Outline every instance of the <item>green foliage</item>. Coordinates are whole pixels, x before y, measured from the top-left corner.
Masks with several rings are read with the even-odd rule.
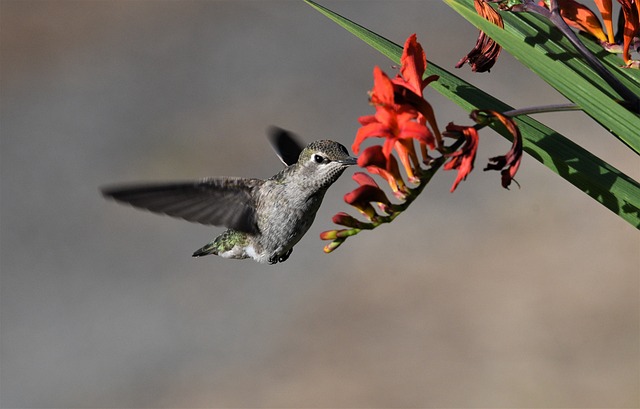
[[[492,25],[475,13],[471,0],[443,0],[474,24],[484,30],[517,58],[571,100],[635,151],[640,152],[640,118],[617,103],[615,92],[583,63],[572,49],[570,44],[557,33],[550,35],[553,28],[536,17],[506,14],[504,30]],[[640,229],[640,184],[604,161],[552,129],[525,115],[516,119],[524,140],[524,151],[635,227]],[[439,75],[439,80],[429,86],[466,110],[486,109],[504,112],[513,108],[429,61],[426,75]],[[347,30],[399,65],[402,47],[354,22],[310,0],[305,0],[309,5]],[[626,70],[619,70],[615,58],[607,56],[605,62],[626,85],[640,94],[640,81],[637,73]],[[510,140],[510,135],[503,127],[494,127],[496,131]],[[544,35],[545,41],[543,45],[538,44],[537,35]]]

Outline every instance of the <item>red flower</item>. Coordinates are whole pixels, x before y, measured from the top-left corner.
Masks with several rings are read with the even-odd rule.
[[[523,144],[521,135],[519,129],[512,118],[507,117],[496,111],[482,110],[477,110],[472,112],[472,118],[478,122],[482,122],[487,120],[487,118],[494,118],[500,121],[509,131],[513,137],[513,141],[511,149],[505,155],[493,157],[488,160],[490,162],[484,170],[501,170],[502,182],[502,186],[507,189],[512,182],[521,162],[523,151]]]
[[[340,212],[334,215],[332,219],[333,223],[344,226],[352,228],[363,228],[365,224],[358,220],[352,216],[344,212]],[[336,237],[330,237],[331,240],[337,237],[337,234]],[[322,236],[320,237],[324,239],[328,239]],[[328,233],[323,236],[327,237]]]
[[[352,179],[362,186],[363,185],[369,185],[374,187],[379,188],[379,186],[372,177],[371,178],[368,174],[361,172],[355,172],[352,177]]]
[[[369,173],[378,175],[385,179],[391,188],[395,196],[399,198],[403,198],[406,192],[406,187],[399,169],[397,161],[394,156],[385,157],[381,146],[375,145],[366,149],[358,159],[358,165],[366,169]],[[362,179],[359,175],[359,179],[355,180],[360,183]]]
[[[452,153],[446,155],[450,160],[442,168],[446,170],[457,169],[458,171],[457,177],[450,190],[452,192],[456,189],[459,183],[466,178],[473,169],[478,147],[479,137],[476,129],[472,126],[460,126],[449,123],[445,132],[445,136],[457,137],[461,136],[465,138],[464,146]]]
[[[432,107],[423,97],[423,89],[430,83],[438,79],[438,75],[432,75],[423,79],[427,64],[426,55],[415,34],[411,34],[405,42],[401,59],[401,63],[400,74],[393,79],[395,98],[395,103],[407,105],[418,111],[418,121],[424,124],[428,123],[431,127],[439,146],[441,143],[441,137]],[[433,149],[433,141],[426,143]]]
[[[417,38],[416,34],[412,34],[405,42],[401,59],[400,75],[399,75],[391,81],[397,85],[408,89],[420,97],[423,95],[422,90],[430,83],[439,77],[435,75],[423,79],[427,64],[426,55],[421,45],[417,42]]]
[[[421,168],[414,145],[414,140],[419,142],[424,158],[427,158],[427,147],[435,149],[436,139],[440,145],[441,138],[433,110],[431,106],[422,96],[423,88],[438,77],[433,76],[423,79],[427,63],[425,54],[414,33],[406,40],[401,61],[400,73],[392,80],[378,67],[374,68],[374,86],[370,94],[370,103],[376,107],[376,114],[359,118],[362,127],[358,130],[352,148],[357,155],[361,144],[365,139],[373,137],[384,138],[383,154],[388,159],[394,149],[403,165],[410,181],[415,182],[419,180],[414,173]],[[427,126],[427,122],[432,127],[434,134]]]
[[[417,112],[409,107],[397,106],[394,102],[394,90],[392,82],[379,67],[374,67],[374,88],[371,93],[371,103],[377,107],[375,115],[362,117],[358,120],[363,125],[358,131],[352,147],[353,153],[359,154],[360,144],[366,139],[372,137],[385,138],[383,149],[385,157],[389,157],[397,141],[404,139],[416,139],[426,144],[432,140],[431,133],[425,125],[417,121]]]
[[[383,191],[376,187],[368,185],[363,185],[358,188],[346,194],[344,197],[345,202],[353,206],[357,209],[369,220],[375,220],[378,214],[370,203],[377,203],[382,210],[388,208],[391,204]]]
[[[474,72],[488,72],[494,65],[501,51],[501,47],[481,30],[480,32],[477,41],[473,49],[454,66],[458,69],[468,62]],[[499,14],[487,3],[483,0],[474,0],[474,5],[478,14],[494,24],[502,28],[504,27],[502,19]]]

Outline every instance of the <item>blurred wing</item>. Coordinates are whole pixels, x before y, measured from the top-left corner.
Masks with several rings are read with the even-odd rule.
[[[277,127],[273,126],[268,129],[268,136],[273,148],[280,159],[286,166],[290,166],[298,161],[299,156],[303,149],[303,147],[298,141],[296,136],[292,133]]]
[[[208,178],[200,181],[179,183],[145,184],[109,187],[102,189],[103,195],[120,202],[127,203],[135,207],[207,225],[223,226],[236,230],[254,234],[258,232],[255,205],[250,192],[264,182],[257,179],[227,178]]]

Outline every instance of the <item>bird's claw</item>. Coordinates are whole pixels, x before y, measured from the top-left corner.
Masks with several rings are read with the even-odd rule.
[[[269,264],[274,264],[279,262],[283,262],[287,260],[291,254],[293,250],[293,248],[291,248],[285,253],[281,255],[275,255],[268,260]]]

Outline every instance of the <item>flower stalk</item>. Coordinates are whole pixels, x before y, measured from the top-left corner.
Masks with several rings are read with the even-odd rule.
[[[486,170],[500,170],[502,177],[502,187],[508,188],[518,170],[522,155],[522,137],[513,119],[494,111],[476,110],[470,114],[477,126],[461,126],[450,123],[443,134],[439,131],[432,106],[423,98],[423,89],[437,77],[423,78],[426,67],[426,57],[414,34],[407,39],[401,60],[402,64],[399,75],[391,79],[376,66],[373,73],[374,86],[370,94],[370,101],[377,113],[358,119],[362,126],[357,132],[352,148],[355,153],[359,154],[361,142],[369,138],[383,138],[382,144],[368,147],[359,156],[358,165],[372,175],[377,175],[386,181],[392,193],[400,203],[392,203],[374,179],[366,173],[356,172],[352,177],[360,186],[345,195],[344,200],[356,209],[367,221],[362,221],[342,211],[333,217],[333,222],[346,228],[325,231],[320,235],[321,239],[331,241],[323,250],[328,253],[339,247],[347,238],[366,230],[371,230],[383,224],[390,223],[413,203],[441,167],[446,170],[457,170],[457,176],[451,188],[452,193],[473,169],[479,141],[478,130],[493,122],[501,122],[513,135],[513,144],[507,154],[490,158]],[[443,137],[454,139],[451,145],[445,146]],[[420,146],[421,161],[415,148],[416,143]],[[401,171],[396,155],[402,165]]]

